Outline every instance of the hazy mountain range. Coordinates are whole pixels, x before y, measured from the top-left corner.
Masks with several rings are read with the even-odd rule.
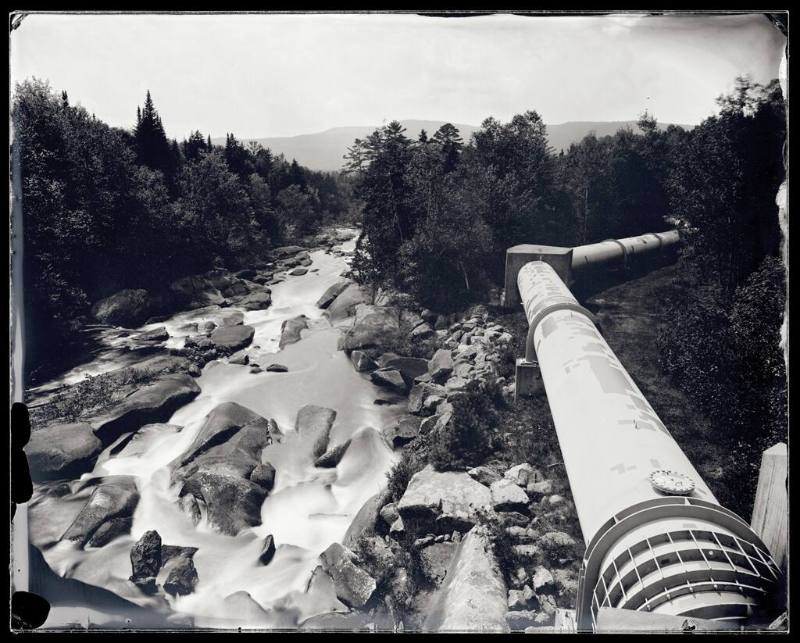
[[[322,132],[288,137],[280,137],[244,139],[245,143],[253,139],[277,154],[283,154],[287,160],[296,159],[298,163],[313,170],[332,171],[339,170],[343,163],[343,156],[356,138],[364,138],[378,127],[374,126],[349,126],[332,128]],[[636,121],[591,122],[576,121],[557,124],[547,124],[547,133],[550,145],[557,151],[565,150],[573,143],[578,143],[592,131],[599,137],[613,134],[623,127],[629,126],[636,131]],[[400,121],[406,129],[406,136],[416,139],[423,128],[431,137],[445,121],[413,120]],[[480,128],[478,126],[454,123],[466,143],[473,133]],[[212,139],[215,144],[224,144],[224,139]],[[659,128],[665,128],[670,124],[659,124]],[[686,129],[694,126],[682,125]]]

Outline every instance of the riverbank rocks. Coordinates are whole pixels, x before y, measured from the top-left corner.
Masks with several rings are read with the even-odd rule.
[[[101,453],[103,446],[88,423],[57,424],[32,432],[28,444],[24,447],[32,479],[37,481],[67,478],[73,479],[92,469],[97,457]]]
[[[276,248],[271,251],[271,255],[276,259],[284,259],[288,257],[293,256],[301,252],[305,251],[305,248],[295,245],[290,245],[288,246],[283,246]]]
[[[358,566],[355,554],[350,550],[337,543],[332,543],[320,556],[323,569],[333,580],[337,597],[351,607],[363,607],[370,599],[376,588],[376,581],[368,573]]]
[[[384,436],[393,448],[398,448],[417,438],[420,432],[420,419],[412,416],[407,416],[400,419],[398,423],[385,428],[383,432]]]
[[[427,371],[433,381],[440,384],[447,380],[454,369],[454,364],[451,351],[446,349],[438,349],[428,363],[428,367]]]
[[[414,385],[409,394],[408,403],[408,411],[413,414],[425,415],[429,415],[433,412],[429,405],[425,406],[428,399],[432,397],[437,397],[440,401],[446,399],[447,391],[443,386],[432,383],[419,383]]]
[[[367,372],[375,370],[378,366],[367,354],[359,350],[355,350],[351,352],[350,358],[357,372]]]
[[[106,446],[123,434],[138,430],[143,425],[167,421],[176,410],[196,397],[200,392],[200,388],[191,376],[183,374],[168,374],[160,376],[153,382],[136,390],[103,414],[89,419],[96,435]]]
[[[308,328],[308,318],[304,315],[301,315],[284,321],[281,326],[281,334],[279,342],[279,348],[282,349],[287,345],[300,341],[301,337],[301,331]]]
[[[505,618],[506,610],[506,586],[495,558],[487,535],[484,529],[476,527],[469,531],[458,546],[448,570],[443,585],[437,593],[423,626],[424,631],[447,632],[508,632],[509,628]]]
[[[293,269],[288,273],[288,274],[292,276],[300,276],[304,275],[308,273],[308,268],[304,267],[297,267]]]
[[[449,541],[443,541],[441,542],[435,542],[424,547],[419,553],[419,558],[420,570],[424,578],[434,587],[438,588],[445,579],[447,574],[449,565],[457,548],[457,544]]]
[[[341,347],[347,351],[359,349],[379,347],[383,345],[399,332],[399,320],[397,310],[393,308],[376,307],[363,304],[357,308],[355,319],[351,328],[347,330],[341,340]]]
[[[544,534],[537,543],[543,554],[546,561],[551,563],[556,564],[563,560],[569,560],[577,557],[582,554],[582,548],[576,540],[567,533],[559,531],[551,531]]]
[[[377,385],[391,390],[400,394],[404,394],[407,389],[407,385],[400,372],[392,368],[380,368],[371,372],[370,377],[373,383]]]
[[[416,533],[428,533],[441,534],[450,533],[454,530],[466,531],[477,523],[479,511],[491,511],[491,494],[488,488],[474,480],[468,474],[453,471],[437,472],[432,465],[428,465],[412,477],[405,492],[397,504],[397,508],[407,530]]]
[[[299,410],[295,422],[295,429],[298,434],[313,441],[312,453],[315,458],[322,456],[327,450],[331,430],[337,414],[335,410],[314,405],[306,405]]]
[[[228,355],[248,346],[252,341],[255,331],[254,327],[247,325],[232,325],[230,326],[222,326],[215,329],[210,336],[210,340],[215,348],[224,355]]]
[[[168,288],[170,293],[175,300],[176,305],[190,309],[200,308],[211,305],[218,305],[222,303],[223,298],[216,286],[212,285],[206,275],[193,275],[178,279],[169,284]]]
[[[372,299],[368,288],[359,285],[355,283],[350,283],[342,291],[328,306],[325,313],[331,322],[335,322],[353,316],[358,305],[362,304],[366,304]]]
[[[330,286],[316,302],[316,306],[321,309],[327,309],[333,302],[352,282],[347,279],[343,279]]]
[[[75,541],[81,546],[102,546],[120,535],[130,532],[133,513],[139,501],[139,494],[133,476],[108,476],[94,490],[88,501],[81,510],[62,536],[62,540]]]
[[[423,340],[431,338],[435,335],[435,330],[427,323],[423,323],[414,327],[409,333],[409,337],[413,340]]]
[[[267,366],[265,370],[267,372],[280,373],[284,373],[289,371],[288,367],[282,364],[274,363]]]
[[[133,328],[142,324],[154,313],[157,306],[154,296],[145,289],[124,289],[96,302],[91,310],[93,317],[102,323]]]
[[[265,291],[255,292],[246,295],[235,304],[247,311],[262,310],[268,308],[271,304],[271,294]]]
[[[525,488],[530,483],[537,481],[537,470],[531,465],[527,463],[523,463],[509,468],[504,474],[504,478],[507,479],[521,487]]]
[[[241,365],[248,365],[249,361],[249,355],[243,351],[239,351],[233,354],[227,359],[230,364]]]
[[[396,356],[390,356],[381,360],[381,366],[387,368],[395,369],[399,372],[408,386],[414,385],[414,379],[428,372],[428,361],[423,359],[410,357]]]
[[[508,511],[517,511],[523,513],[527,513],[529,500],[527,495],[523,489],[508,479],[501,479],[491,484],[490,489],[493,507],[497,511],[503,512]]]
[[[179,502],[196,523],[205,512],[210,524],[222,533],[235,536],[241,529],[258,525],[261,521],[261,506],[268,492],[261,480],[253,481],[250,476],[261,464],[260,460],[263,449],[272,442],[268,420],[242,406],[229,401],[216,407],[210,412],[192,443],[178,462],[178,466],[173,474],[173,480],[181,483]],[[258,475],[269,476],[263,468]]]
[[[467,473],[471,477],[485,486],[489,487],[494,483],[502,479],[500,474],[494,469],[488,466],[480,466],[470,469]]]
[[[342,541],[343,545],[348,548],[355,548],[360,538],[375,535],[380,510],[390,500],[390,495],[388,490],[384,489],[369,498],[362,506],[352,521]]]

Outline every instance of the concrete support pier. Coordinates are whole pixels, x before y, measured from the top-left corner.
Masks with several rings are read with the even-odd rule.
[[[786,443],[779,443],[763,452],[751,523],[751,527],[761,538],[770,551],[777,565],[785,570],[788,538],[788,451]]]

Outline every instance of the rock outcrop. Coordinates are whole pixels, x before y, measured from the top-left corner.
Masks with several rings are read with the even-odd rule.
[[[220,405],[210,412],[193,442],[176,463],[173,479],[182,484],[179,494],[181,506],[197,521],[205,512],[210,523],[223,534],[236,535],[241,529],[261,524],[261,506],[268,492],[264,485],[251,479],[251,475],[261,464],[260,460],[262,451],[271,441],[268,420],[235,403],[229,402]]]
[[[102,323],[128,327],[130,328],[138,326],[145,322],[156,310],[157,306],[154,298],[146,289],[125,289],[95,303],[92,309],[92,315]]]
[[[32,432],[29,442],[25,447],[31,476],[33,480],[73,479],[92,469],[97,457],[104,447],[88,423],[72,423],[70,424],[57,424]]]
[[[493,553],[491,545],[484,530],[476,526],[463,538],[448,569],[444,583],[437,594],[423,627],[424,631],[447,632],[483,632],[502,633],[510,631],[505,618],[507,609],[506,600],[506,585]]]
[[[140,500],[134,477],[130,476],[111,476],[104,479],[94,490],[88,501],[81,510],[62,536],[62,540],[75,541],[80,545],[101,546],[116,537],[130,531],[133,513]]]
[[[436,472],[432,465],[428,465],[412,477],[404,494],[397,504],[397,508],[407,530],[417,533],[447,534],[455,530],[466,531],[477,523],[479,511],[491,511],[491,494],[488,488],[471,478],[468,474],[450,471],[444,472]]]
[[[279,348],[282,349],[287,345],[300,341],[301,337],[301,331],[308,328],[308,319],[304,314],[299,316],[286,320],[281,324],[281,335],[279,341]]]
[[[376,581],[357,564],[355,554],[350,550],[338,543],[332,543],[320,556],[323,569],[333,580],[338,598],[352,607],[363,607],[370,599],[376,588]]]
[[[166,422],[175,411],[196,397],[200,392],[200,388],[191,376],[183,374],[167,374],[135,391],[102,415],[90,418],[89,422],[93,427],[96,435],[104,445],[109,444],[122,435],[137,430],[144,425],[152,423]]]
[[[330,286],[316,302],[316,307],[323,309],[327,309],[333,302],[352,282],[348,279],[343,279]]]

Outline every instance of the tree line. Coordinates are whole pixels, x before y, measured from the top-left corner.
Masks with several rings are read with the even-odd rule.
[[[211,138],[196,131],[183,141],[169,140],[149,92],[137,112],[136,124],[132,131],[109,126],[80,106],[70,104],[67,92],[55,93],[47,83],[34,79],[17,84],[12,109],[15,143],[19,153],[23,195],[26,358],[30,372],[52,355],[63,355],[70,347],[93,302],[123,288],[159,289],[179,277],[217,267],[236,269],[265,254],[270,247],[317,230],[323,223],[348,215],[351,201],[347,182],[332,174],[310,171],[255,143],[245,145],[229,132],[224,146],[212,144]]]
[[[419,304],[443,311],[460,309],[470,301],[485,300],[488,288],[501,283],[506,248],[523,243],[569,246],[680,227],[683,237],[673,299],[659,339],[663,366],[674,382],[706,412],[731,455],[729,483],[738,509],[748,512],[754,490],[753,481],[763,449],[786,437],[786,370],[779,342],[786,297],[776,193],[784,177],[785,105],[777,79],[764,86],[739,77],[731,94],[718,97],[719,112],[689,131],[671,125],[664,129],[647,112],[638,119],[638,131],[626,128],[609,137],[588,136],[557,155],[548,145],[545,125],[535,110],[514,116],[507,124],[489,117],[466,144],[455,127],[447,123],[431,136],[424,131],[413,141],[396,120],[355,142],[345,158],[363,209],[363,227],[353,267],[359,281],[414,294]]]

